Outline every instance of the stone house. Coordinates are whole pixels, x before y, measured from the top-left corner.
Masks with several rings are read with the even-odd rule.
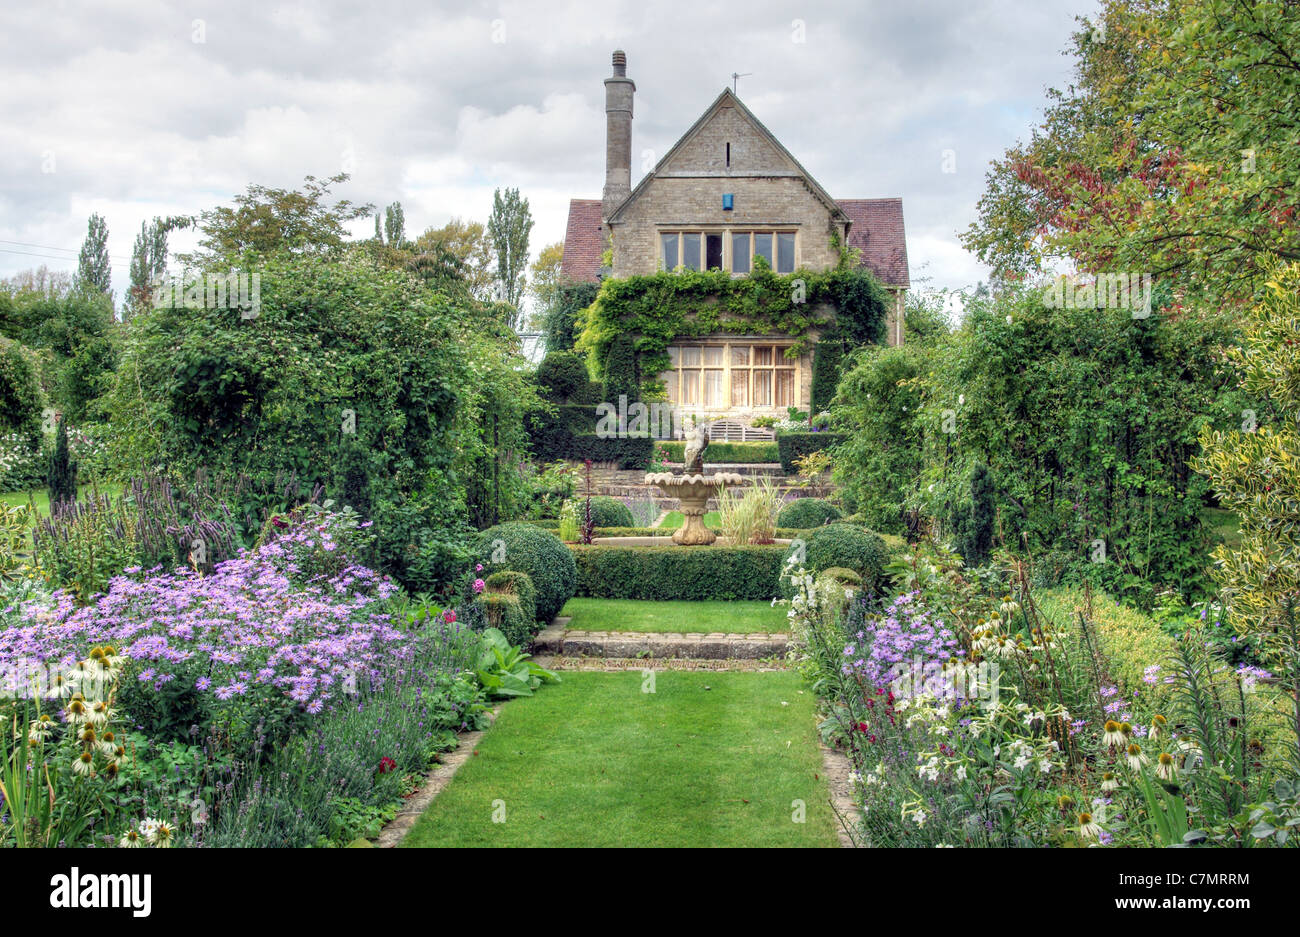
[[[606,178],[602,199],[571,199],[561,275],[574,281],[595,281],[603,276],[624,277],[683,267],[694,270],[719,269],[744,277],[760,254],[777,273],[830,269],[839,260],[834,238],[861,252],[861,261],[888,291],[887,334],[890,345],[902,344],[902,310],[909,279],[901,198],[834,200],[728,87],[724,89],[658,164],[633,187],[631,173],[634,82],[627,76],[624,52],[613,53],[613,75],[606,79]],[[784,416],[787,407],[809,408],[812,377],[811,352],[789,359],[782,354],[791,341],[780,335],[720,333],[681,341],[668,348],[674,369],[662,375],[671,402],[689,414],[742,426],[758,415]],[[601,266],[606,249],[612,251],[612,267]]]

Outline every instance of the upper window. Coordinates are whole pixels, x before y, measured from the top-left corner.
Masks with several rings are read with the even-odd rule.
[[[793,231],[737,231],[725,230],[712,232],[663,232],[660,236],[660,258],[663,270],[672,270],[680,266],[690,270],[728,270],[735,274],[751,273],[753,257],[762,256],[776,273],[787,274],[796,270],[797,234]]]

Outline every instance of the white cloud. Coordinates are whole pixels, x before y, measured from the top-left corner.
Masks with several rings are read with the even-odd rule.
[[[987,161],[1028,131],[1048,85],[1063,85],[1069,63],[1059,55],[1078,13],[1093,13],[1093,0],[1034,5],[998,0],[933,0],[854,6],[802,0],[796,11],[774,0],[755,0],[738,20],[734,8],[681,0],[650,5],[626,1],[481,4],[472,0],[367,5],[239,0],[200,12],[176,2],[121,2],[95,6],[9,4],[0,19],[0,277],[53,259],[6,252],[13,249],[75,258],[91,209],[107,216],[118,294],[125,288],[125,262],[142,218],[193,213],[224,203],[251,183],[296,187],[305,175],[328,176],[350,165],[353,177],[337,195],[380,205],[402,200],[412,233],[456,215],[486,220],[495,187],[518,186],[534,213],[533,252],[563,237],[569,197],[600,197],[604,167],[603,85],[613,48],[624,48],[637,89],[633,145],[635,178],[643,150],[665,153],[737,71],[752,74],[740,80],[740,95],[831,193],[839,197],[903,196],[913,273],[950,288],[972,284],[986,273],[957,243],[956,232],[970,222]],[[957,174],[938,172],[945,147],[958,154]],[[793,42],[792,18],[806,22],[805,42]],[[203,17],[204,42],[193,42],[194,17]]]

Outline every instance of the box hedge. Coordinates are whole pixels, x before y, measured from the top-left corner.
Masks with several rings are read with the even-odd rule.
[[[777,516],[777,526],[789,528],[810,529],[822,526],[827,522],[840,519],[842,512],[828,501],[817,498],[800,498],[789,502],[782,507]]]
[[[578,570],[577,595],[592,597],[655,600],[770,600],[778,594],[781,566],[786,550],[785,545],[684,547],[675,545],[636,547],[596,545],[570,547]]]
[[[485,621],[488,625],[501,631],[511,645],[526,645],[536,631],[534,619],[524,610],[518,596],[504,593],[485,592],[476,598],[476,602],[483,608]]]
[[[777,441],[779,460],[786,474],[795,474],[798,470],[795,461],[807,455],[838,444],[847,438],[845,434],[830,432],[790,432],[779,435]]]
[[[607,496],[592,496],[590,500],[591,519],[595,527],[602,528],[633,527],[635,522],[631,511],[625,503],[615,498]],[[577,506],[579,524],[584,523],[587,502],[585,497],[580,496],[575,499]]]
[[[736,442],[710,442],[705,451],[705,463],[775,463],[780,461],[777,443],[772,441]],[[672,462],[684,462],[685,441],[661,440],[658,449]]]
[[[852,524],[834,523],[814,530],[786,548],[787,555],[803,550],[802,564],[808,572],[816,574],[835,567],[853,570],[862,577],[864,590],[877,590],[884,582],[884,568],[889,559],[889,551],[881,536]],[[782,588],[788,595],[791,591],[788,582]]]
[[[532,579],[527,573],[515,570],[504,569],[492,573],[485,579],[485,591],[489,593],[511,595],[517,598],[521,609],[532,623],[537,617],[537,591]]]
[[[505,569],[528,573],[536,589],[536,618],[544,623],[549,623],[574,593],[577,577],[572,553],[555,534],[527,523],[511,522],[489,528],[480,533],[474,552],[477,559],[494,572]]]

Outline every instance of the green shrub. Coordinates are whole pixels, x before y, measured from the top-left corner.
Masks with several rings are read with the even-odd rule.
[[[841,443],[847,438],[845,434],[829,432],[790,432],[779,435],[777,439],[778,455],[780,463],[787,474],[794,474],[799,470],[794,463],[804,456]]]
[[[67,425],[65,420],[59,420],[55,447],[50,458],[47,481],[51,511],[58,505],[75,501],[77,494],[77,462],[70,460],[68,448]]]
[[[778,526],[789,528],[809,529],[821,526],[827,522],[840,519],[841,513],[836,507],[823,499],[813,498],[800,498],[786,504],[780,511],[777,517]]]
[[[879,535],[854,525],[842,523],[835,523],[809,532],[802,541],[804,568],[815,574],[836,567],[851,569],[861,575],[864,588],[872,590],[884,581],[883,571],[888,557],[888,549]],[[800,547],[801,543],[792,543],[787,549],[787,556],[794,554]]]
[[[482,532],[477,540],[475,552],[480,561],[496,570],[506,569],[528,573],[536,589],[536,617],[543,622],[550,622],[575,592],[577,577],[573,556],[557,536],[527,523],[512,522],[495,526]]]
[[[589,389],[590,381],[584,357],[572,352],[551,352],[539,363],[536,374],[536,381],[544,398],[554,403],[586,402],[592,395]]]
[[[485,619],[488,625],[501,631],[512,646],[526,645],[535,631],[535,620],[527,615],[518,596],[511,594],[496,592],[485,592],[475,599],[483,609]]]
[[[537,618],[537,591],[530,575],[524,572],[506,569],[491,573],[485,580],[485,592],[514,596],[518,600],[520,608],[526,615],[531,625]]]
[[[570,547],[578,568],[578,596],[656,600],[769,600],[778,594],[781,566],[785,552],[784,545],[684,547],[676,545],[640,547],[606,546],[598,545]]]
[[[729,442],[711,442],[704,453],[706,464],[717,463],[776,463],[780,461],[777,443],[764,441],[742,442]],[[661,456],[673,462],[684,462],[685,441],[664,440],[659,442]]]
[[[822,571],[818,578],[831,580],[845,586],[860,586],[862,583],[862,576],[853,570],[841,567],[831,567]]]
[[[34,354],[16,343],[0,337],[0,432],[15,432],[32,448],[38,447],[41,437],[41,412],[44,400],[38,377],[38,364]]]
[[[632,527],[635,523],[630,509],[620,500],[607,496],[592,496],[590,500],[590,513],[593,526],[606,528],[619,527]],[[586,498],[578,497],[575,501],[577,507],[579,526],[586,522]]]

